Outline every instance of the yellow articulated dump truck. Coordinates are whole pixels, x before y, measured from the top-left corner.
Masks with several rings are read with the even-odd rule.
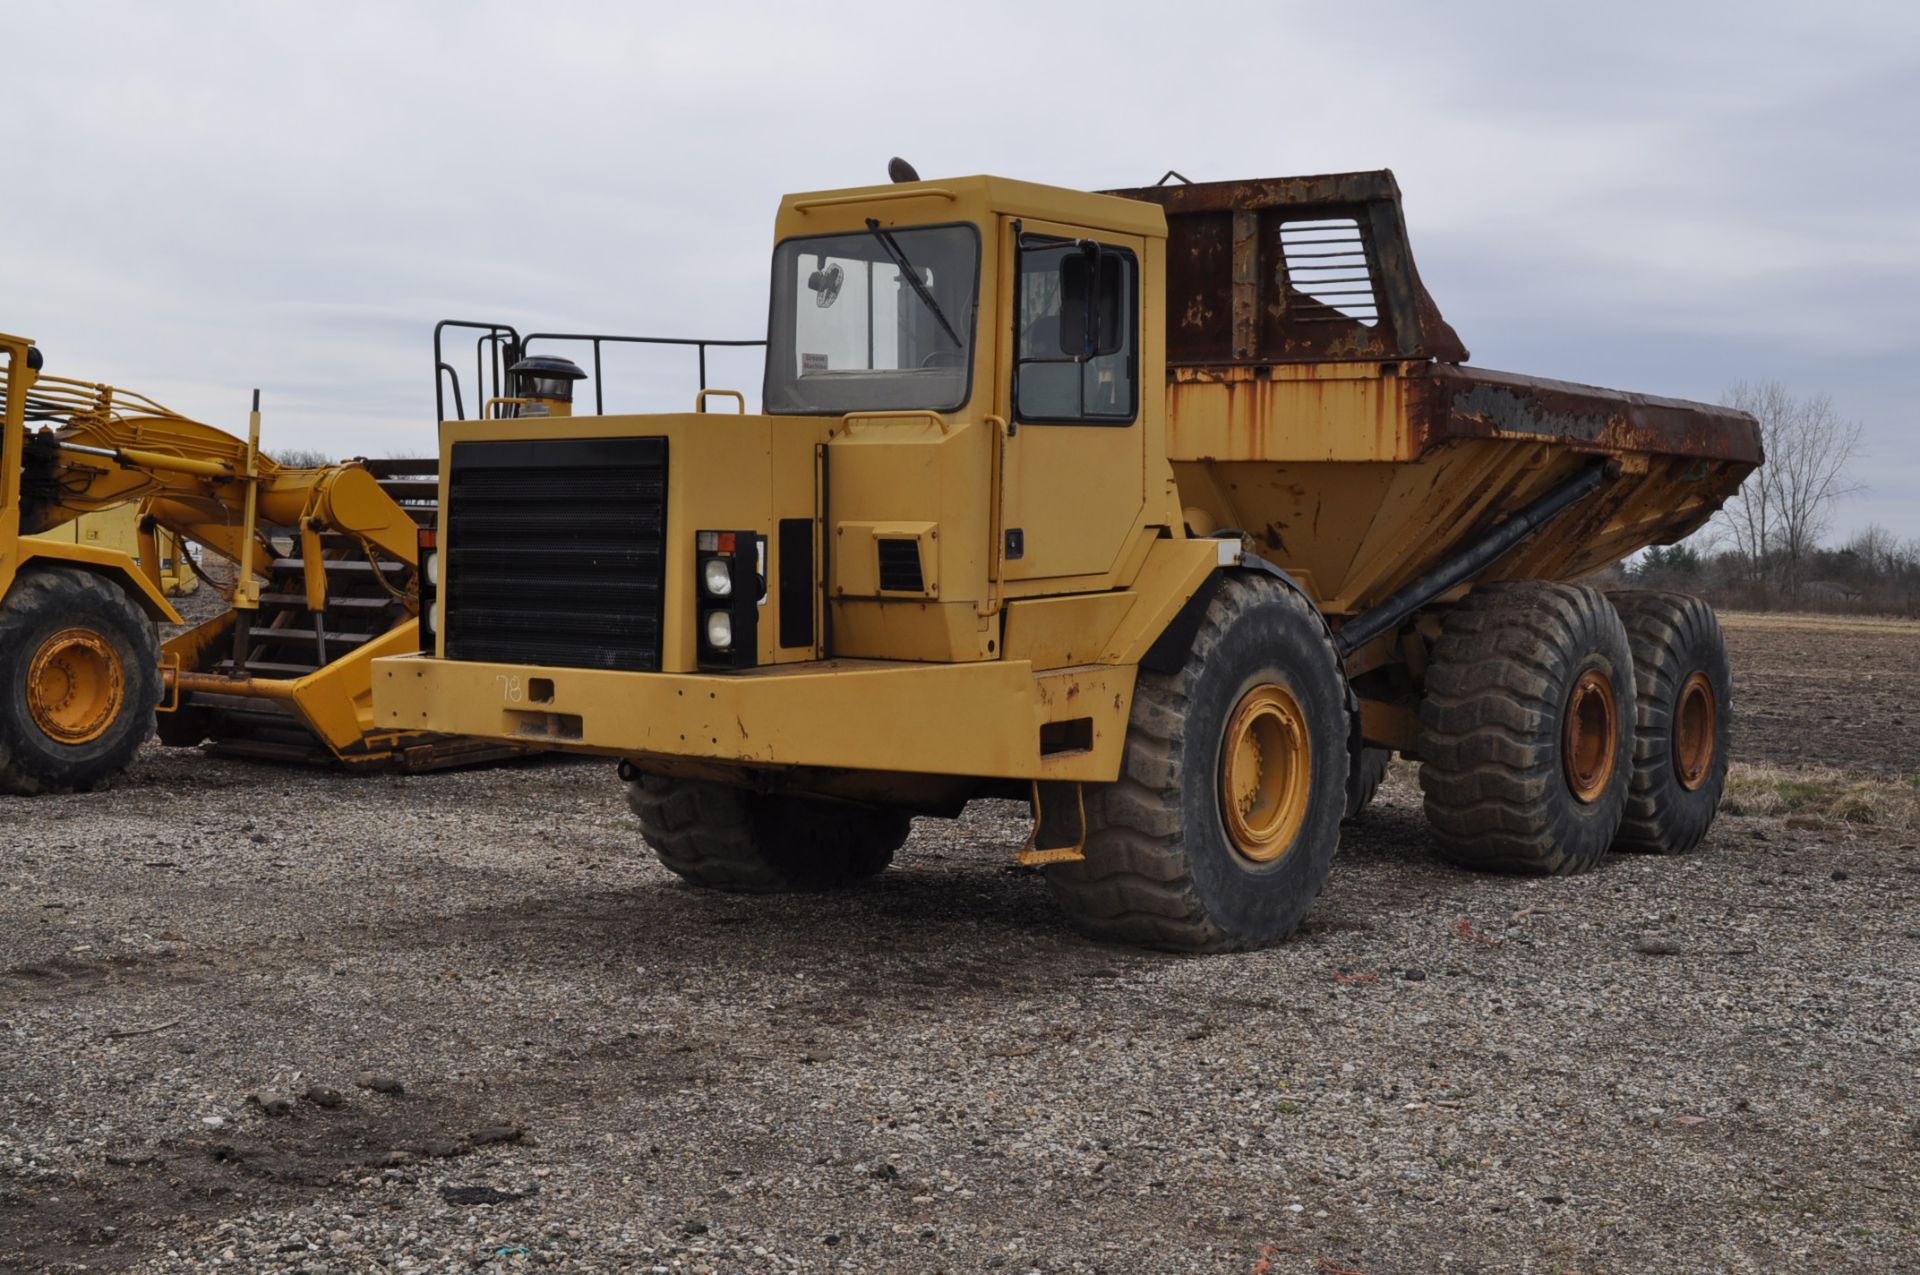
[[[385,651],[416,649],[418,520],[432,517],[432,465],[369,461],[302,469],[280,465],[259,450],[257,398],[248,440],[188,419],[136,393],[43,374],[41,352],[24,338],[0,336],[5,412],[0,434],[0,792],[31,793],[90,788],[112,780],[156,729],[170,745],[201,744],[235,755],[360,766],[424,766],[507,754],[501,745],[374,729],[371,698],[372,659]],[[187,568],[182,544],[197,545],[234,564],[232,606],[161,645],[154,623],[182,623],[167,596],[167,566]],[[131,516],[135,546],[114,541],[112,520]]]
[[[1575,582],[1643,545],[1674,540],[1699,527],[1762,459],[1752,419],[1720,408],[1476,369],[1417,277],[1393,177],[1384,172],[1083,193],[988,177],[922,181],[787,197],[778,212],[762,412],[714,397],[679,415],[571,415],[571,378],[520,386],[527,417],[442,423],[439,520],[422,652],[375,661],[375,714],[386,728],[442,731],[620,758],[641,834],[666,866],[698,885],[745,892],[821,888],[880,872],[907,835],[909,815],[954,816],[973,797],[1028,800],[1035,827],[1019,859],[1042,868],[1065,912],[1093,936],[1182,950],[1225,951],[1276,942],[1297,928],[1327,877],[1345,816],[1365,803],[1391,750],[1416,759],[1438,849],[1464,865],[1547,874],[1591,869],[1611,848],[1682,851],[1706,834],[1725,773],[1730,704],[1727,654],[1710,610],[1677,594],[1606,594]]]

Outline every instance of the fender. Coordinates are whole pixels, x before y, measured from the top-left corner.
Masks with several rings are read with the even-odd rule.
[[[133,560],[121,552],[84,545],[52,541],[42,541],[23,538],[19,542],[20,557],[15,567],[14,576],[40,561],[75,566],[107,578],[125,590],[149,617],[157,622],[180,624],[184,621],[162,592],[139,570]],[[12,581],[10,577],[5,583],[10,589]]]
[[[1311,595],[1285,570],[1249,551],[1238,532],[1225,532],[1215,538],[1228,540],[1241,539],[1242,544],[1237,563],[1224,564],[1208,576],[1156,639],[1140,660],[1140,667],[1148,671],[1165,675],[1176,673],[1185,662],[1206,611],[1227,573],[1232,571],[1269,576],[1300,598],[1320,621],[1331,645],[1338,651],[1337,640],[1323,613]]]
[[[1312,596],[1287,571],[1247,550],[1240,533],[1226,533],[1222,539],[1242,538],[1242,548],[1237,565],[1226,565],[1210,574],[1156,639],[1139,663],[1142,670],[1165,675],[1176,673],[1185,662],[1207,609],[1229,571],[1268,577],[1300,598],[1319,620],[1341,671],[1341,684],[1349,719],[1348,746],[1350,770],[1358,766],[1364,743],[1359,699],[1345,671],[1345,663],[1336,634]]]

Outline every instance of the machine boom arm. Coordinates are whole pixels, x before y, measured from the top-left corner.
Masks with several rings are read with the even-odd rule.
[[[250,486],[255,498],[255,523],[296,528],[307,538],[322,529],[355,537],[369,550],[411,565],[417,555],[415,523],[364,468],[351,462],[309,469],[285,466],[254,450],[249,441],[181,415],[141,395],[103,385],[41,375],[27,395],[26,420],[42,427],[27,437],[21,532],[29,535],[49,530],[91,511],[141,498],[155,523],[238,563],[251,533],[261,550],[271,550],[243,515]]]

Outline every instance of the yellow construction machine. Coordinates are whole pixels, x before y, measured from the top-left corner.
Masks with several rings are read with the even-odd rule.
[[[112,779],[154,729],[156,710],[165,742],[283,760],[329,760],[352,766],[439,764],[507,750],[372,726],[369,677],[374,656],[416,647],[418,520],[432,518],[432,466],[387,462],[381,472],[363,462],[300,469],[280,465],[259,450],[258,396],[245,440],[112,386],[43,375],[40,351],[24,338],[0,336],[6,359],[4,436],[0,436],[0,791],[29,792],[90,787]],[[164,590],[168,543],[198,545],[232,564],[232,608],[161,645],[154,622],[181,623]],[[48,534],[137,502],[138,553],[97,539]]]
[[[137,502],[128,502],[82,516],[53,530],[41,533],[34,538],[89,545],[112,550],[140,561],[140,535],[141,513]],[[157,530],[156,537],[159,567],[157,581],[164,595],[171,599],[196,593],[202,583],[195,571],[196,564],[179,536],[171,531]]]
[[[1021,797],[1035,814],[1021,861],[1042,867],[1068,915],[1093,935],[1186,950],[1228,950],[1277,941],[1298,926],[1327,876],[1343,819],[1366,803],[1392,749],[1417,760],[1439,851],[1470,866],[1550,874],[1593,868],[1610,848],[1683,851],[1705,835],[1725,776],[1730,700],[1726,652],[1709,608],[1679,594],[1606,594],[1576,582],[1645,544],[1671,542],[1699,527],[1762,459],[1752,418],[1726,409],[1477,369],[1418,279],[1392,174],[1378,172],[1083,193],[985,176],[923,182],[904,170],[891,185],[788,196],[777,215],[762,409],[657,415],[569,415],[570,378],[523,397],[521,417],[442,423],[438,546],[427,572],[425,650],[375,661],[376,719],[390,730],[433,730],[620,758],[642,835],[668,867],[696,884],[739,891],[827,887],[884,869],[916,814],[952,815],[975,796]]]

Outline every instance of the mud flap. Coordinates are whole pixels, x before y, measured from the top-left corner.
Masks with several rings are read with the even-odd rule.
[[[1074,781],[1050,781],[1034,780],[1033,787],[1034,827],[1024,848],[1016,854],[1016,860],[1024,866],[1035,867],[1058,863],[1083,860],[1087,832],[1083,785]]]

